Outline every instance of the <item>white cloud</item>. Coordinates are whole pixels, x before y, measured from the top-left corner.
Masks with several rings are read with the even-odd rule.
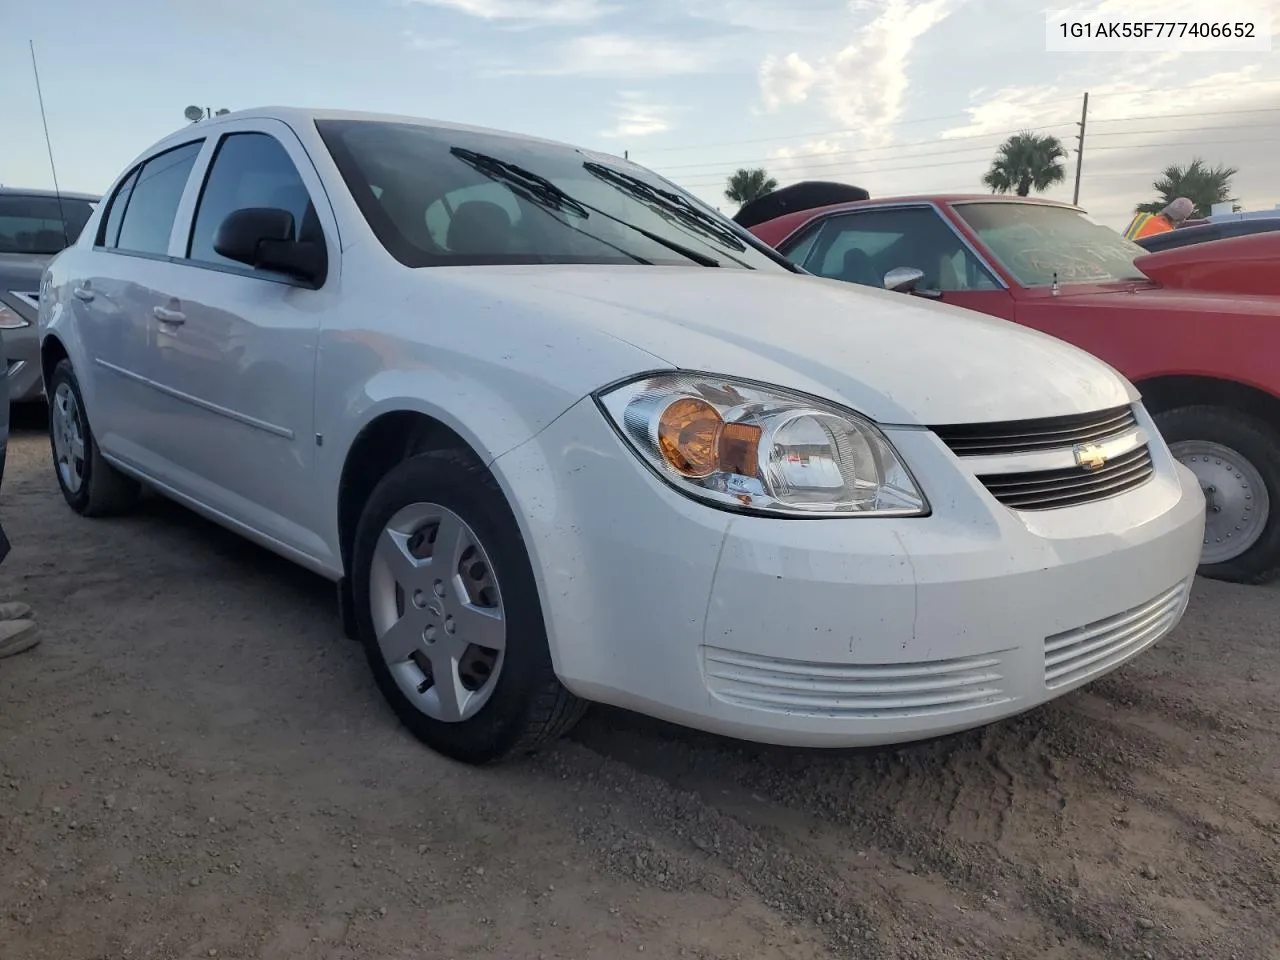
[[[805,100],[820,73],[794,51],[783,58],[772,55],[767,56],[760,65],[758,76],[762,99],[766,110],[771,112],[786,104],[798,103]]]
[[[858,131],[862,142],[887,143],[892,139],[891,128],[902,115],[910,82],[908,74],[911,53],[918,40],[950,15],[958,0],[887,0],[878,6],[855,0],[848,5],[853,12],[874,12],[870,20],[856,27],[857,39],[831,56],[811,63],[794,52],[781,59],[775,56],[766,57],[759,70],[761,97],[766,110],[775,111],[785,104],[802,102],[811,96],[820,97],[829,115],[844,126]]]
[[[782,33],[799,34],[823,31],[826,18],[824,14],[811,8],[799,11],[783,0],[679,0],[681,9],[690,15],[746,31],[773,36]],[[840,6],[837,1],[834,5],[837,10]]]
[[[833,117],[851,128],[863,128],[865,142],[886,142],[891,138],[890,127],[901,117],[909,84],[907,71],[911,52],[919,38],[946,19],[954,5],[953,0],[929,0],[914,3],[909,0],[888,0],[879,15],[860,31],[859,40],[838,52],[831,67],[831,78],[826,91],[827,108]]]
[[[418,3],[447,9],[488,21],[509,20],[560,24],[591,21],[597,19],[611,8],[596,0],[412,0]]]
[[[807,178],[810,171],[821,168],[822,164],[831,165],[837,159],[831,155],[838,155],[847,149],[843,141],[831,139],[823,139],[806,143],[793,147],[783,147],[771,152],[767,167],[770,172],[780,177],[802,179]]]
[[[674,111],[672,107],[649,102],[642,94],[634,92],[623,92],[614,106],[618,113],[614,126],[607,130],[601,132],[601,136],[613,139],[627,139],[632,140],[665,132],[672,128],[671,118]]]
[[[704,72],[716,65],[717,58],[706,44],[639,36],[602,33],[571,38],[560,46],[550,64],[541,66],[507,66],[497,71],[503,75],[563,75],[620,78],[660,78]]]
[[[425,52],[435,52],[456,47],[458,42],[450,38],[426,36],[411,30],[401,32],[406,45],[413,50]]]

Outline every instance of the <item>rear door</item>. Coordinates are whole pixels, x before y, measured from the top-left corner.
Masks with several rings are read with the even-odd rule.
[[[204,139],[200,137],[152,156],[129,172],[110,195],[91,251],[72,251],[71,295],[66,301],[76,313],[76,324],[92,369],[78,371],[96,439],[104,451],[149,472],[156,466],[153,453],[158,412],[155,391],[149,387],[145,371],[147,351],[154,338],[153,306],[164,299],[163,287],[169,272],[168,251],[177,211]]]

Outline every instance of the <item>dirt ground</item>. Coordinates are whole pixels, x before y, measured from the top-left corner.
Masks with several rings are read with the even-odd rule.
[[[0,597],[34,604],[45,640],[32,652],[0,662],[0,959],[130,958],[614,958],[631,955],[750,960],[1137,957],[1255,960],[1280,957],[1280,590],[1200,582],[1185,622],[1174,635],[1121,671],[1029,715],[944,741],[887,750],[823,753],[752,747],[597,707],[568,740],[531,761],[480,771],[441,760],[411,739],[381,702],[356,645],[340,635],[331,586],[161,500],[123,520],[84,521],[60,500],[38,422],[13,438],[0,508],[14,551],[0,569]]]

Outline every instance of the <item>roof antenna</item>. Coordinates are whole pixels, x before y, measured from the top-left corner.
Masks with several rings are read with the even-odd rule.
[[[64,241],[64,247],[69,247],[71,243],[68,232],[66,218],[56,172],[51,142],[49,134],[33,41],[29,39],[29,45],[39,104],[53,180],[55,196],[57,200]]]

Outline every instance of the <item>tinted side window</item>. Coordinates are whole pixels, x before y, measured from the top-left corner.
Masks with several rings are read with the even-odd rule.
[[[243,270],[244,265],[220,256],[212,247],[217,229],[229,214],[241,208],[262,207],[283,209],[293,214],[296,239],[323,242],[323,235],[309,194],[295,166],[282,145],[271,135],[253,132],[229,134],[220,143],[214,158],[199,201],[188,246],[188,256],[194,260],[237,267]]]
[[[135,168],[121,183],[110,200],[106,215],[102,220],[97,239],[97,246],[116,247],[122,221],[140,168]]]
[[[883,286],[884,274],[897,267],[914,267],[925,273],[920,288],[946,291],[998,289],[998,284],[969,251],[962,241],[934,210],[925,207],[887,210],[870,210],[829,218],[803,264],[805,269],[820,276],[873,286]]]
[[[176,212],[193,165],[203,142],[197,141],[168,151],[151,158],[142,166],[132,190],[119,231],[117,246],[121,250],[162,255],[166,254]]]
[[[799,239],[785,245],[780,251],[792,262],[803,267],[806,260],[813,246],[821,231],[821,224],[815,227],[810,227]]]

